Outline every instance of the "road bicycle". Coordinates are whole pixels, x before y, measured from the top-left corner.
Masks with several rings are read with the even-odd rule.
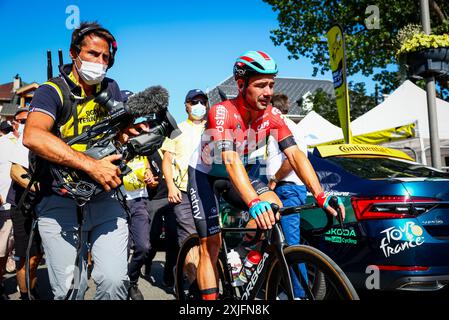
[[[222,228],[222,244],[217,263],[219,278],[219,299],[244,300],[262,299],[269,300],[294,300],[294,295],[292,281],[292,274],[299,280],[305,296],[296,298],[311,300],[359,300],[358,295],[348,278],[337,264],[328,256],[316,248],[303,244],[290,246],[286,243],[281,225],[278,220],[271,230],[264,230],[253,228]],[[246,284],[239,286],[233,286],[232,270],[227,261],[228,246],[226,240],[226,235],[233,232],[241,233],[256,232],[252,240],[241,243],[245,247],[250,247],[259,242],[262,258]],[[180,249],[175,272],[175,288],[177,299],[183,301],[200,299],[195,278],[195,270],[190,262],[190,277],[186,274],[186,257],[193,252],[198,252],[200,241],[198,234],[193,234],[185,240]],[[272,204],[273,213],[279,211],[282,216],[299,213],[304,210],[319,208],[316,202],[299,206],[282,208]],[[334,218],[328,214],[327,224],[324,228],[308,231],[301,229],[302,233],[315,236],[326,232],[334,225]],[[341,213],[338,207],[337,198],[333,197],[330,202],[332,207],[336,209],[339,214],[340,227],[343,228]],[[305,269],[299,266],[304,263]]]

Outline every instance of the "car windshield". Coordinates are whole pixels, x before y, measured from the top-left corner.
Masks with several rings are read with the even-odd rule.
[[[417,163],[410,162],[387,158],[373,157],[330,157],[325,159],[342,167],[349,172],[362,178],[371,179],[406,178],[444,178],[449,179],[449,173],[440,172]]]

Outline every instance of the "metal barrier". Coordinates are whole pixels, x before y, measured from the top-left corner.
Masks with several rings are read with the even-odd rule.
[[[449,172],[449,166],[442,166],[442,168],[441,169]],[[449,145],[444,145],[446,146],[440,146],[440,149],[449,149]],[[431,146],[428,146],[424,148],[424,153],[431,148],[429,147]]]
[[[414,160],[419,163],[418,158],[418,152],[414,149],[410,147],[392,147],[395,149],[404,150],[408,150],[412,152],[413,154]],[[442,166],[442,170],[448,171],[449,173],[449,166]],[[449,145],[445,146],[442,146],[439,148],[444,149],[449,149]],[[430,146],[428,146],[424,148],[424,155],[426,151],[430,149]],[[423,159],[420,160],[422,161],[419,161],[423,164],[425,164],[427,163],[423,161]],[[422,156],[420,157],[422,158]]]

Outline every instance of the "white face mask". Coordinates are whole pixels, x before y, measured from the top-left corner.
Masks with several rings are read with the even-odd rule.
[[[78,55],[78,59],[79,59],[82,65],[78,68],[75,62],[75,65],[77,69],[78,73],[85,83],[89,85],[92,85],[100,83],[104,78],[106,74],[107,67],[108,66],[103,64],[99,63],[90,62],[81,60]]]
[[[19,134],[20,135],[22,135],[24,131],[25,124],[19,124],[17,131]]]
[[[192,106],[191,109],[191,115],[194,120],[202,120],[206,113],[206,107],[199,102],[197,104]]]

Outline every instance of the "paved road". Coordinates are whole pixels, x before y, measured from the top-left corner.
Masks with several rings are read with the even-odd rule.
[[[142,278],[139,281],[139,287],[146,301],[147,300],[175,300],[172,288],[164,287],[162,283],[163,268],[163,264],[165,260],[165,252],[158,252],[154,260],[152,270],[152,278],[147,280]],[[431,301],[445,299],[449,298],[449,286],[443,290],[436,292],[371,292],[369,291],[359,292],[360,298],[364,301],[376,301],[407,300],[422,299]],[[46,266],[43,265],[38,268],[38,279],[39,293],[42,299],[52,299],[52,295],[49,284]],[[7,274],[4,281],[6,292],[11,300],[19,300],[19,295],[17,288],[15,274]],[[88,300],[92,300],[95,293],[95,285],[91,278],[89,281],[89,289],[87,290],[85,298]]]
[[[165,260],[165,252],[158,252],[154,260],[152,268],[152,278],[147,280],[142,277],[139,281],[139,287],[146,301],[147,300],[174,300],[173,289],[171,288],[164,287],[162,283],[163,268],[163,264]],[[52,295],[49,283],[47,270],[45,265],[41,265],[38,270],[38,288],[41,299],[52,299]],[[11,300],[18,300],[19,298],[15,274],[6,274],[4,282],[6,292]],[[88,300],[92,300],[95,293],[95,285],[91,278],[89,281],[89,286],[85,298]]]

